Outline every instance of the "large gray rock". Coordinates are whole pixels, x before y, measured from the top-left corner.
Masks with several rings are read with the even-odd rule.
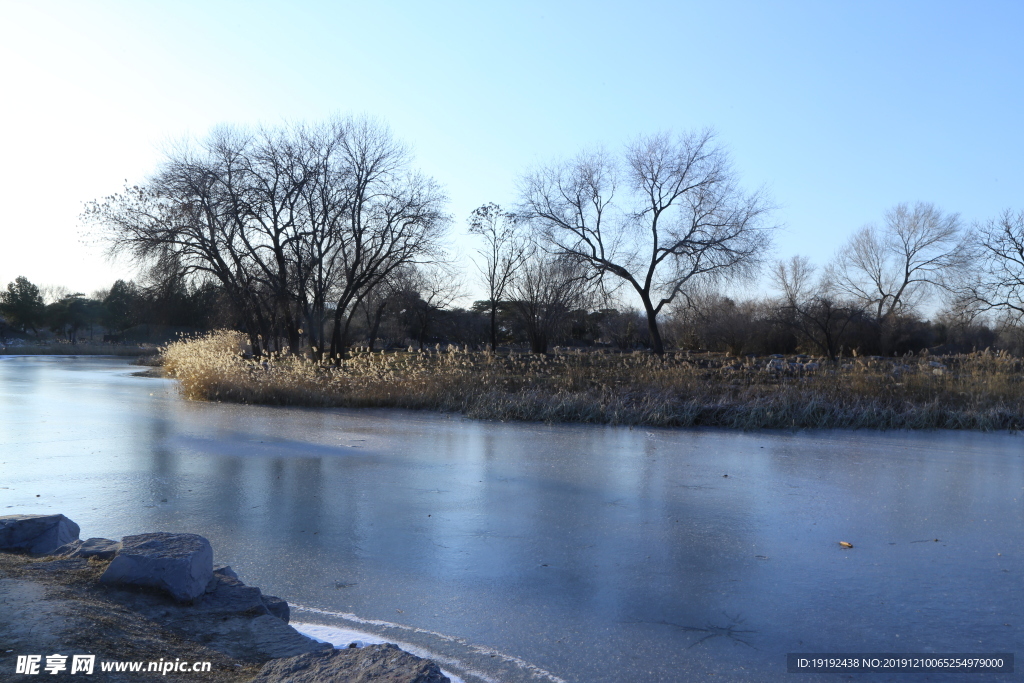
[[[78,539],[80,530],[79,526],[61,513],[51,515],[14,515],[0,516],[0,550],[21,550],[36,554],[48,554],[63,545]]]
[[[213,576],[213,553],[209,542],[204,537],[194,534],[158,532],[124,537],[121,549],[99,580],[106,583],[153,587],[165,591],[180,602],[190,602],[203,595]]]
[[[430,660],[420,658],[405,652],[391,643],[358,648],[317,651],[286,658],[273,660],[265,664],[251,683],[277,683],[281,681],[292,683],[378,683],[450,683],[450,679],[442,674],[437,664]]]
[[[85,541],[75,540],[54,550],[52,554],[59,557],[70,558],[83,558],[87,559],[93,557],[104,560],[112,559],[120,549],[122,544],[113,540],[102,538],[90,538]]]

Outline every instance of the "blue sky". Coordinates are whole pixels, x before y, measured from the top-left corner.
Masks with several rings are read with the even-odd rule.
[[[464,235],[468,213],[483,202],[513,203],[517,177],[531,166],[601,145],[613,151],[638,134],[715,127],[747,188],[767,187],[777,205],[776,258],[802,253],[821,265],[858,229],[898,202],[929,201],[970,221],[992,218],[1005,208],[1024,209],[1024,76],[1024,2],[662,2],[611,3],[275,2],[31,2],[0,0],[0,126],[4,162],[0,167],[0,286],[21,274],[40,284],[60,284],[88,293],[132,272],[129,264],[106,262],[98,247],[81,243],[81,205],[141,180],[159,164],[162,149],[186,135],[203,136],[213,125],[318,120],[339,112],[378,115],[416,151],[417,165],[448,188],[453,238],[465,253],[474,245]]]

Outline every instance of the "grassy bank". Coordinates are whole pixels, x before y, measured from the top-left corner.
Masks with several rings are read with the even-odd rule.
[[[1018,430],[1024,427],[1024,387],[1021,360],[1001,353],[982,352],[958,356],[885,359],[848,359],[835,364],[804,358],[739,359],[703,354],[674,353],[660,359],[649,354],[565,353],[545,357],[452,350],[420,352],[358,353],[338,368],[295,357],[246,359],[242,356],[243,340],[238,333],[220,332],[198,339],[173,343],[164,351],[165,372],[179,380],[187,398],[282,405],[410,408],[460,412],[474,418],[667,426],[715,426],[746,429],[769,428],[828,428]]]

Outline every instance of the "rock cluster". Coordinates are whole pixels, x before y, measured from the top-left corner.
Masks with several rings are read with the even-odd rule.
[[[70,568],[77,563],[88,567],[87,559],[111,560],[99,580],[120,596],[121,603],[144,617],[155,619],[178,632],[189,633],[193,639],[241,661],[266,662],[256,680],[305,682],[328,681],[359,683],[378,681],[392,683],[445,683],[449,682],[434,662],[416,657],[390,644],[350,650],[334,650],[330,644],[312,640],[288,625],[290,610],[286,601],[244,584],[230,567],[213,565],[213,551],[207,539],[194,534],[160,532],[126,536],[120,542],[101,538],[79,539],[79,526],[63,515],[0,515],[0,551],[15,551],[61,558],[49,563],[56,569]]]

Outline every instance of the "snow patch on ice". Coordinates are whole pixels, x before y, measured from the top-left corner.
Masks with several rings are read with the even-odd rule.
[[[294,604],[290,605],[293,610],[329,616],[355,623],[386,628],[391,628],[433,636],[444,641],[456,643],[474,652],[501,660],[514,665],[529,673],[532,678],[545,679],[551,683],[567,683],[565,680],[546,670],[522,659],[485,646],[474,644],[462,638],[440,633],[436,631],[409,626],[387,621],[363,618],[351,613],[337,612]],[[485,683],[501,683],[481,672],[471,669],[458,660],[431,654],[421,654],[415,650],[413,645],[407,646],[395,641],[386,641],[392,642],[415,655],[433,659],[440,664],[448,664],[461,670],[466,674],[479,679]],[[377,636],[370,634],[362,634],[377,639],[371,642],[386,642]],[[302,624],[302,626],[316,626],[312,624]],[[421,648],[417,648],[422,652],[427,652]],[[326,639],[325,642],[333,642]]]

